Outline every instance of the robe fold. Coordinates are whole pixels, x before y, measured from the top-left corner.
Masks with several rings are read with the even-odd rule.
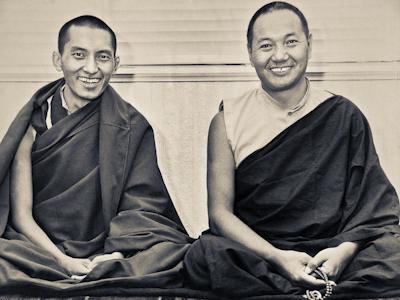
[[[49,129],[37,134],[32,150],[33,214],[36,221],[61,251],[73,257],[92,258],[97,255],[119,251],[124,254],[124,258],[100,263],[81,281],[72,280],[51,254],[32,243],[21,233],[14,229],[10,221],[10,168],[17,148],[29,124],[38,124],[42,116],[43,105],[65,82],[60,79],[41,88],[23,108],[11,125],[0,146],[0,294],[9,294],[70,296],[75,295],[128,295],[130,290],[137,288],[174,289],[183,287],[182,260],[192,240],[186,233],[174,208],[158,168],[153,132],[145,118],[108,86],[101,97],[59,121]]]
[[[344,271],[333,290],[333,297],[350,298],[400,296],[400,246],[399,201],[395,191],[382,170],[374,147],[371,132],[366,119],[354,104],[340,96],[333,96],[279,134],[269,143],[251,154],[242,161],[236,170],[234,212],[241,220],[262,237],[280,249],[303,251],[313,256],[323,249],[336,246],[345,241],[361,242],[362,248]],[[188,280],[192,287],[210,289],[222,295],[240,298],[265,295],[303,295],[306,289],[294,285],[278,273],[263,259],[239,244],[221,237],[206,233],[192,245],[185,258],[185,263]]]

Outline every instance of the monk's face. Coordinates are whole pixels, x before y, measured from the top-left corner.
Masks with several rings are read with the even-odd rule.
[[[73,26],[68,29],[68,39],[64,47],[62,54],[56,52],[53,61],[56,68],[63,71],[66,84],[64,92],[67,102],[70,101],[77,103],[86,102],[95,99],[101,95],[107,86],[113,73],[118,68],[119,58],[114,56],[114,50],[112,46],[112,39],[110,33],[102,29],[85,26]]]
[[[249,48],[249,57],[252,65],[255,69],[265,91],[276,92],[289,90],[294,88],[304,80],[306,68],[311,51],[311,36],[307,37],[302,27],[299,17],[293,11],[282,9],[284,10],[276,10],[262,15],[255,21],[253,29],[253,39]]]

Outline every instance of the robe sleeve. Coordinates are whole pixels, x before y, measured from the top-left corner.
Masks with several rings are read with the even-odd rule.
[[[187,246],[191,240],[183,228],[180,222],[172,203],[158,167],[153,132],[149,125],[144,133],[138,148],[127,178],[124,190],[117,214],[111,221],[109,235],[105,242],[105,253],[110,253],[116,251],[120,251],[126,256],[130,256],[157,245],[157,248],[163,247],[162,243],[175,245],[171,247],[175,249],[177,244],[182,244],[182,246]],[[166,248],[170,247],[166,244]]]
[[[342,219],[339,233],[331,242],[336,245],[346,241],[366,241],[374,238],[386,232],[399,233],[399,201],[394,188],[389,181],[380,165],[379,160],[374,145],[370,128],[366,119],[357,108],[352,115],[350,129],[348,167],[346,185],[344,206],[342,212]]]

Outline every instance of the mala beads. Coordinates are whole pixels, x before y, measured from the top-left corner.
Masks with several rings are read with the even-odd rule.
[[[319,268],[318,268],[313,272],[326,282],[326,290],[324,295],[322,297],[322,295],[318,290],[314,290],[310,291],[311,290],[306,290],[306,294],[302,296],[309,300],[322,300],[326,299],[332,295],[332,285],[328,278],[328,276]]]

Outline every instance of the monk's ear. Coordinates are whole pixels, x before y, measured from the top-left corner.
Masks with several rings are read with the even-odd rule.
[[[54,51],[52,57],[52,61],[55,68],[58,72],[62,71],[61,55],[58,51]]]
[[[120,59],[119,56],[116,56],[115,59],[114,68],[114,72],[116,72],[118,68],[120,63]]]
[[[312,55],[312,50],[313,38],[311,33],[310,33],[307,40],[308,46],[308,59],[309,61]]]
[[[251,45],[247,45],[248,54],[250,63],[251,63],[252,67],[254,67],[254,65],[252,57],[252,47]]]

